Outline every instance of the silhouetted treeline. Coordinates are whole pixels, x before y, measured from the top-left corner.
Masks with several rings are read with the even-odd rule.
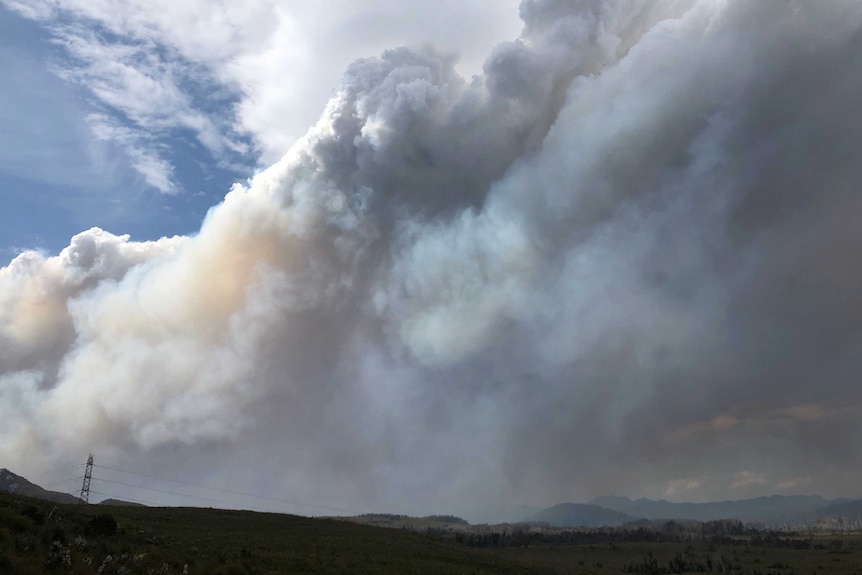
[[[541,531],[516,528],[508,531],[473,532],[469,531],[445,532],[441,530],[428,530],[429,534],[443,536],[453,536],[457,542],[470,547],[512,547],[555,544],[605,544],[642,541],[657,542],[668,540],[659,533],[642,529],[627,531],[606,531],[556,530]]]
[[[475,526],[467,529],[429,528],[424,531],[429,535],[453,539],[460,544],[472,547],[512,547],[565,544],[610,545],[617,543],[644,542],[658,543],[665,542],[709,542],[717,545],[782,547],[806,550],[812,544],[806,540],[793,537],[797,534],[768,532],[745,526],[742,522],[735,520],[718,520],[703,523],[686,525],[673,521],[653,523],[648,526],[586,529],[570,528],[555,528],[546,526],[528,525]],[[688,570],[698,571],[694,568]]]

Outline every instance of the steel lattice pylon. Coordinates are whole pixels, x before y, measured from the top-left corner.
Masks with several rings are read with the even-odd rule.
[[[92,475],[94,454],[89,454],[87,462],[81,491],[79,500],[81,504],[86,504],[89,502],[90,486]]]

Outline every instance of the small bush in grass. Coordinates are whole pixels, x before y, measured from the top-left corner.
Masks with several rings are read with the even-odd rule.
[[[115,518],[110,513],[104,513],[93,517],[90,521],[89,527],[92,532],[97,535],[108,536],[112,536],[116,534],[118,529],[118,525]]]
[[[63,545],[63,543],[58,540],[54,540],[51,544],[48,551],[47,564],[50,567],[63,567],[71,565],[71,555],[69,549]]]
[[[44,522],[45,516],[44,512],[32,504],[27,504],[21,509],[20,513],[24,516],[29,518],[34,521],[37,525],[42,525]]]
[[[8,509],[0,509],[0,527],[3,527],[14,533],[22,533],[26,531],[31,527],[32,523],[20,514]]]
[[[51,526],[46,526],[41,533],[41,540],[44,546],[49,546],[55,542],[59,542],[65,546],[68,539],[67,533],[63,527],[58,525],[53,525]]]

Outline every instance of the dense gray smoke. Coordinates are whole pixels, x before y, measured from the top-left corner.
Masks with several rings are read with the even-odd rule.
[[[862,5],[854,0],[523,0],[523,36],[493,50],[480,77],[462,79],[448,57],[401,48],[352,64],[320,120],[284,158],[211,209],[197,236],[140,243],[95,229],[80,233],[58,257],[24,253],[0,271],[0,463],[21,473],[81,461],[91,449],[105,462],[352,510],[454,511],[482,503],[551,503],[612,493],[694,499],[801,491],[858,496],[862,353],[862,195],[862,160]]]

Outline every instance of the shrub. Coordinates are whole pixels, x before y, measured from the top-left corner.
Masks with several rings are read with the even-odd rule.
[[[107,513],[97,515],[90,520],[90,529],[95,535],[111,536],[115,535],[118,529],[118,525],[113,515]]]
[[[28,530],[32,524],[28,519],[8,509],[0,509],[0,526],[4,527],[13,533],[22,533]]]
[[[38,525],[43,525],[45,517],[44,512],[32,504],[27,504],[21,509],[20,514],[31,519]]]
[[[65,545],[67,543],[68,537],[64,528],[58,525],[52,525],[43,529],[42,534],[42,541],[46,546],[56,541]]]
[[[47,564],[51,568],[63,567],[71,566],[71,557],[69,549],[63,545],[60,541],[56,540],[51,543],[48,551]]]

